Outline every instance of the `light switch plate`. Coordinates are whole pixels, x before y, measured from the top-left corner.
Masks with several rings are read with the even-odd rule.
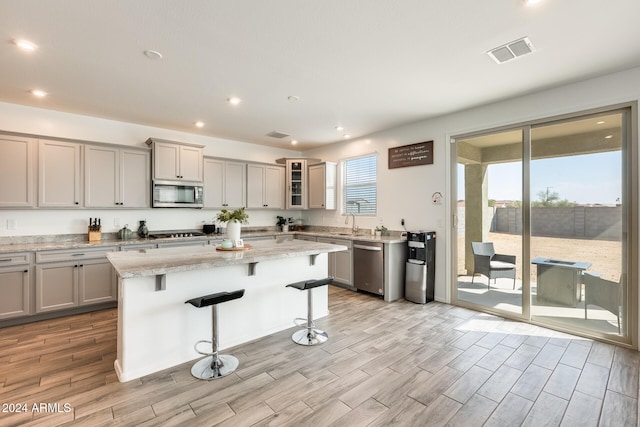
[[[17,230],[17,220],[13,219],[8,219],[7,222],[7,229],[10,230]]]

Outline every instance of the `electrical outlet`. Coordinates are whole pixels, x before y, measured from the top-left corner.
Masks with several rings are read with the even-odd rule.
[[[113,223],[114,227],[119,227],[120,225],[120,219],[116,217],[115,219],[114,217]]]
[[[8,219],[7,222],[7,229],[10,230],[17,230],[17,221],[14,219]]]
[[[378,221],[381,226],[384,222],[383,217],[379,217],[378,220]]]

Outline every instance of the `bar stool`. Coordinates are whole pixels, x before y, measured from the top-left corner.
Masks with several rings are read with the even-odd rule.
[[[200,354],[207,356],[194,364],[191,370],[192,375],[197,378],[209,380],[222,377],[234,372],[239,364],[238,359],[230,355],[220,355],[218,352],[218,328],[217,305],[221,303],[241,298],[246,290],[242,289],[237,291],[216,293],[191,299],[185,302],[197,308],[211,306],[212,314],[212,340],[199,340],[194,346],[195,351]],[[198,349],[198,345],[202,343],[207,343],[212,345],[212,352],[203,352]]]
[[[330,284],[333,281],[333,277],[328,277],[323,279],[302,281],[286,285],[286,287],[291,287],[302,291],[307,290],[308,313],[307,314],[306,325],[303,323],[298,323],[306,320],[302,318],[298,318],[293,322],[298,326],[305,326],[305,329],[297,330],[292,336],[292,340],[298,344],[310,346],[324,343],[328,338],[328,334],[321,330],[314,328],[313,315],[313,301],[312,292],[313,288]]]

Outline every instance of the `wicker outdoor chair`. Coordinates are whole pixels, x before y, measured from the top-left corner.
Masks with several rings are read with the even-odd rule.
[[[480,274],[485,275],[488,279],[488,289],[490,289],[490,281],[499,278],[509,278],[513,279],[513,289],[515,289],[516,265],[516,256],[512,255],[495,254],[493,242],[471,242],[474,258],[474,272],[472,278],[472,284],[476,274]]]

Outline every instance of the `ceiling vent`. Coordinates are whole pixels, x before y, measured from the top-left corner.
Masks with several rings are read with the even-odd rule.
[[[527,37],[523,37],[523,38],[516,40],[495,48],[486,53],[498,64],[504,63],[522,56],[532,53],[534,49],[531,43]]]
[[[280,139],[290,136],[290,135],[283,133],[275,131],[273,131],[265,135],[267,136]]]

